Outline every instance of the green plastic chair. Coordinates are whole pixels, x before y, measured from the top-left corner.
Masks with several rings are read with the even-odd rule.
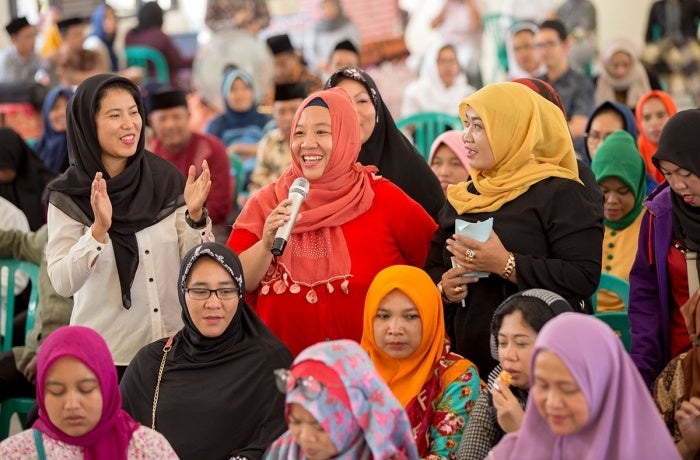
[[[402,129],[410,127],[414,128],[414,141],[416,147],[427,162],[429,158],[430,149],[435,138],[449,129],[463,130],[463,125],[458,116],[444,113],[432,112],[422,112],[401,119],[396,122],[397,128]]]
[[[143,68],[146,77],[150,76],[150,69],[149,62],[155,68],[156,76],[156,81],[160,83],[167,84],[170,82],[169,67],[163,54],[156,49],[145,46],[134,46],[125,47],[125,53],[128,66],[137,66]]]
[[[7,267],[9,271],[7,290],[1,294],[6,298],[5,328],[2,346],[2,351],[10,350],[12,342],[12,331],[14,312],[14,295],[5,295],[14,292],[14,274],[15,270],[21,270],[28,274],[32,284],[25,329],[27,334],[33,328],[38,299],[39,273],[39,267],[33,263],[11,259],[0,259],[0,267]],[[20,397],[7,399],[0,404],[0,441],[8,437],[12,415],[17,412],[22,427],[27,429],[27,414],[35,402],[35,398]]]
[[[623,302],[626,311],[628,310],[629,302],[629,294],[630,290],[629,283],[625,280],[619,277],[605,273],[601,273],[601,276],[598,288],[591,299],[593,309],[593,313],[597,313],[597,299],[598,291],[602,289],[610,291],[618,296]]]
[[[229,154],[230,164],[231,168],[230,173],[231,177],[235,178],[236,183],[234,201],[234,210],[237,214],[242,208],[241,204],[244,199],[248,197],[248,193],[245,188],[246,174],[241,160],[236,154]]]
[[[627,352],[629,353],[631,346],[631,336],[629,319],[627,312],[622,312],[617,311],[613,312],[606,312],[593,315],[604,322],[620,337]]]
[[[517,24],[518,20],[511,16],[506,14],[496,13],[491,13],[483,15],[481,19],[483,32],[484,37],[491,42],[492,47],[495,52],[495,56],[491,56],[493,64],[490,69],[486,69],[484,77],[486,82],[494,82],[500,80],[499,73],[503,73],[507,72],[509,67],[506,40],[509,31],[513,26]]]

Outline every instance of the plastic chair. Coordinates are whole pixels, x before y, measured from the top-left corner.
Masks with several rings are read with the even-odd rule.
[[[156,49],[145,46],[126,46],[125,51],[128,66],[137,66],[143,68],[146,76],[151,76],[151,68],[155,68],[155,73],[156,81],[160,83],[167,84],[170,82],[169,67],[164,55]]]
[[[245,189],[246,175],[243,163],[237,155],[233,154],[229,154],[231,168],[230,173],[231,177],[234,178],[236,183],[234,201],[234,211],[239,212],[242,208],[248,196],[247,190]]]
[[[591,299],[593,309],[593,313],[597,313],[597,299],[598,291],[602,289],[610,291],[618,296],[623,302],[626,311],[628,310],[629,302],[629,292],[630,290],[629,283],[625,280],[616,276],[605,273],[601,273],[601,276],[598,288]]]
[[[631,346],[631,338],[629,318],[627,312],[620,312],[617,311],[613,312],[606,312],[593,315],[604,322],[620,337],[627,352],[629,353]]]
[[[432,144],[437,136],[449,129],[463,130],[463,125],[458,116],[444,113],[432,112],[422,112],[398,120],[396,124],[399,129],[414,127],[415,146],[424,158],[428,160]]]
[[[508,61],[508,54],[506,44],[507,32],[519,21],[510,15],[498,13],[491,13],[482,16],[481,20],[482,24],[483,34],[487,42],[485,49],[493,53],[486,56],[490,65],[484,66],[490,70],[485,71],[484,79],[485,83],[499,81],[503,79],[500,74],[505,74],[508,70],[509,66]]]
[[[39,273],[39,267],[33,263],[11,259],[0,259],[0,267],[7,267],[9,271],[7,289],[2,294],[6,300],[4,336],[2,346],[2,351],[10,350],[12,342],[12,331],[14,312],[14,295],[6,295],[14,292],[14,274],[15,270],[21,270],[28,274],[32,284],[25,329],[27,334],[33,328],[38,299]],[[36,399],[25,397],[7,399],[0,404],[0,441],[8,437],[12,415],[17,412],[22,427],[26,429],[27,415]]]

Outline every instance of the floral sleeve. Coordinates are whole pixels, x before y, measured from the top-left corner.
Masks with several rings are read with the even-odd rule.
[[[445,389],[442,400],[435,409],[433,420],[430,430],[430,445],[428,454],[423,458],[427,460],[448,459],[456,459],[458,448],[471,411],[479,395],[482,384],[475,366],[469,366],[465,372]]]

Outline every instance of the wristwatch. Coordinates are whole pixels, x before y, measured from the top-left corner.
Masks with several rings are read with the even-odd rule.
[[[206,225],[208,217],[208,212],[206,207],[202,207],[202,218],[198,221],[193,221],[189,214],[189,210],[186,210],[185,215],[185,220],[188,225],[192,228],[197,229],[204,227]]]

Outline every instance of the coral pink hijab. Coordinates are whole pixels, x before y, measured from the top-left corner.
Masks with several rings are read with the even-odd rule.
[[[32,426],[47,436],[62,442],[83,447],[85,460],[126,460],[129,446],[133,433],[141,426],[122,409],[122,401],[118,386],[116,369],[109,350],[103,338],[92,329],[80,326],[66,326],[55,330],[43,343],[38,354],[37,363],[36,397],[39,407],[39,418]],[[70,356],[80,361],[96,375],[100,386],[103,402],[102,416],[95,428],[87,434],[76,437],[68,435],[60,430],[50,421],[45,404],[45,382],[48,371],[55,362],[64,356]]]
[[[313,99],[319,98],[327,105],[331,118],[332,150],[329,161],[321,177],[310,181],[310,190],[300,210],[301,217],[294,226],[287,250],[277,260],[294,283],[309,287],[349,277],[351,265],[347,245],[340,226],[366,212],[371,206],[374,196],[372,188],[372,173],[378,170],[373,166],[363,166],[357,162],[361,147],[359,118],[347,93],[338,87],[311,94],[300,106],[292,122],[292,133],[305,109]],[[270,213],[280,202],[288,197],[289,189],[295,179],[304,175],[293,154],[291,165],[277,181],[263,188],[250,198],[233,227],[245,229],[261,238],[265,221]]]

